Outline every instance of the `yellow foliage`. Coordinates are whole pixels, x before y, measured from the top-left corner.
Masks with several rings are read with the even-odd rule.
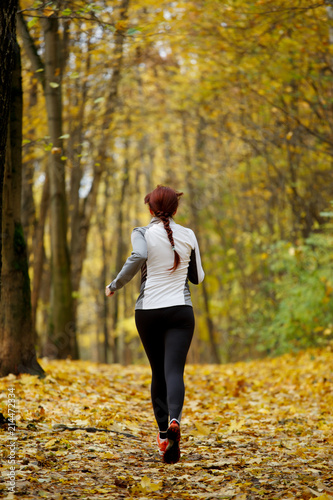
[[[163,464],[157,450],[156,439],[157,430],[150,402],[150,367],[107,365],[67,360],[57,361],[39,360],[48,376],[41,380],[29,375],[0,378],[1,412],[5,418],[8,412],[6,396],[9,388],[14,388],[17,402],[16,445],[16,494],[29,490],[30,496],[38,496],[42,483],[48,498],[52,484],[51,498],[68,498],[72,489],[76,496],[99,496],[103,498],[121,497],[125,491],[128,498],[165,498],[176,497],[181,499],[213,497],[245,498],[249,491],[254,498],[274,498],[277,484],[282,498],[294,498],[295,487],[306,498],[331,500],[332,409],[333,399],[330,382],[333,370],[331,349],[306,351],[297,355],[289,354],[278,358],[224,365],[186,365],[186,396],[181,425],[181,461],[173,466]],[[1,424],[0,435],[4,449],[3,464],[4,472],[9,468],[9,434],[6,424]]]

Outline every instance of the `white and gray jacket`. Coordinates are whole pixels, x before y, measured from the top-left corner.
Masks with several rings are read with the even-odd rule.
[[[111,291],[119,290],[134,277],[141,268],[141,286],[135,309],[153,309],[181,305],[192,305],[188,280],[195,284],[201,283],[204,278],[204,272],[202,268],[199,248],[196,237],[193,231],[176,223],[170,217],[170,226],[172,230],[175,246],[180,258],[180,262],[176,270],[172,272],[169,270],[173,267],[174,259],[174,253],[162,222],[159,218],[154,217],[148,226],[135,228],[132,233],[131,238],[133,250],[115,279],[108,285]]]

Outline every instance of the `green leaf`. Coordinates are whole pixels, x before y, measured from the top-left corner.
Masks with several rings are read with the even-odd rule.
[[[36,70],[36,73],[39,73],[44,71],[44,68],[38,68],[40,69]]]
[[[60,135],[59,139],[69,139],[70,138],[70,134],[65,134],[61,136]]]
[[[94,103],[97,103],[102,102],[106,99],[104,97],[100,97],[96,99],[95,99]]]
[[[71,15],[72,11],[70,8],[66,8],[63,12],[62,10],[62,15],[67,16]]]
[[[80,77],[80,74],[77,72],[72,72],[70,75],[70,79],[76,79]]]
[[[28,144],[31,143],[31,140],[25,139],[22,141],[22,145]]]
[[[140,33],[138,32],[142,31],[138,28],[129,28],[127,31],[127,35],[132,35],[136,33]]]
[[[27,26],[29,29],[36,25],[36,24],[38,20],[38,18],[37,17],[33,17],[29,22],[28,20]]]
[[[58,88],[59,86],[59,84],[55,82],[51,82],[49,83],[50,87],[54,88]]]

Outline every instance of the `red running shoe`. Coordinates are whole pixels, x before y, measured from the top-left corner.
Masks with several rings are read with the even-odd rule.
[[[179,446],[180,438],[180,426],[178,421],[174,419],[171,422],[167,431],[168,445],[167,443],[166,449],[163,456],[163,461],[169,464],[173,464],[178,462],[180,458],[180,450]]]
[[[161,440],[160,435],[158,432],[157,439],[157,443],[159,450],[159,454],[163,457],[166,450],[168,443],[168,439],[162,439]]]

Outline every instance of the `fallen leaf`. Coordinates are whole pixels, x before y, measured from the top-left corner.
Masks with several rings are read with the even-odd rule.
[[[142,489],[148,492],[158,491],[162,486],[162,482],[154,483],[146,476],[144,476],[141,480],[140,484],[141,484]]]

